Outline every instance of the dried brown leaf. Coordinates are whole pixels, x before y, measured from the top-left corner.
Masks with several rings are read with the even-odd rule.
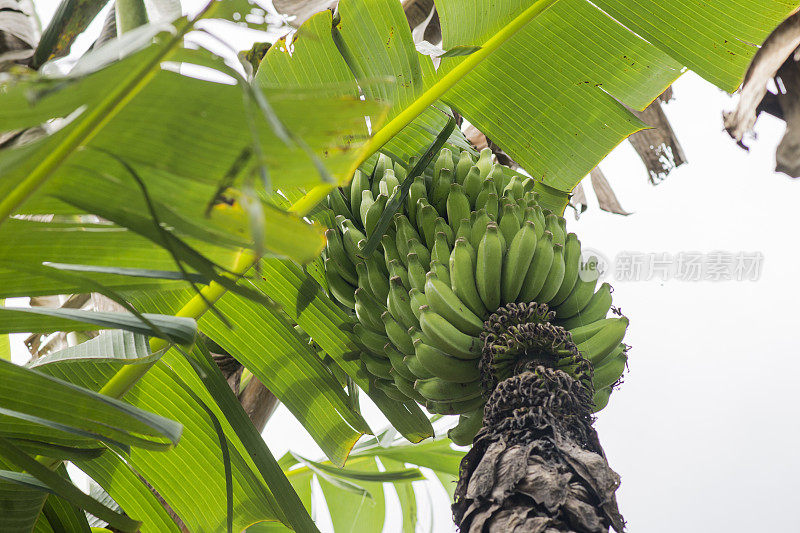
[[[739,100],[734,110],[723,114],[725,129],[740,145],[745,134],[752,129],[756,121],[759,105],[767,94],[767,84],[770,79],[774,78],[785,61],[793,54],[800,44],[800,13],[796,12],[775,29],[755,55],[752,60],[739,93]]]
[[[590,172],[591,183],[597,197],[599,205],[602,210],[616,214],[627,215],[631,213],[623,209],[610,185],[600,169],[597,167]]]

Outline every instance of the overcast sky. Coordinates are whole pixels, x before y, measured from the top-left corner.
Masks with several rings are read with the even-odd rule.
[[[632,321],[625,341],[632,345],[626,381],[599,415],[596,426],[612,467],[623,476],[618,500],[631,532],[665,533],[752,532],[800,532],[796,512],[800,499],[794,480],[800,475],[800,456],[796,452],[800,431],[800,403],[795,399],[800,377],[800,325],[797,314],[799,250],[795,231],[800,225],[800,182],[774,173],[774,150],[783,132],[783,123],[763,116],[756,127],[758,137],[749,153],[738,148],[722,130],[721,111],[732,106],[732,98],[690,73],[675,83],[675,100],[665,108],[690,161],[655,188],[648,183],[645,170],[630,146],[625,142],[600,165],[626,210],[635,212],[626,218],[600,211],[588,186],[589,210],[577,221],[567,212],[568,229],[577,233],[584,246],[598,250],[612,262],[621,252],[632,258],[638,254],[725,253],[762,254],[760,277],[755,281],[616,280],[612,270],[609,280],[615,288],[614,301]],[[321,457],[321,451],[282,406],[270,421],[264,435],[276,457],[291,449],[309,457]],[[420,497],[427,488],[434,496],[434,531],[452,530],[448,501],[442,490],[415,482]],[[48,20],[58,2],[47,0],[36,2],[43,19]],[[368,408],[367,417],[375,429],[383,426],[381,415]],[[399,531],[399,524],[389,522],[386,532]],[[427,518],[430,510],[421,501],[422,512]]]

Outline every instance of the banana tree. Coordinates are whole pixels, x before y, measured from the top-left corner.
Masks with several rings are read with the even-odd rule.
[[[359,332],[363,321],[378,330],[385,320],[343,307],[320,254],[338,231],[367,229],[352,192],[385,193],[386,206],[372,212],[364,245],[386,257],[380,234],[391,233],[392,209],[409,209],[402,198],[415,182],[453,177],[444,195],[424,189],[431,208],[443,200],[447,226],[461,225],[456,206],[449,220],[448,199],[469,217],[473,206],[447,153],[463,153],[471,188],[492,181],[497,202],[507,188],[541,221],[526,220],[508,239],[540,229],[554,257],[571,244],[559,219],[572,189],[612,147],[645,125],[625,108],[644,109],[688,66],[726,90],[735,88],[753,51],[744,42],[759,42],[793,7],[790,2],[760,2],[746,9],[732,1],[687,9],[688,2],[634,4],[623,1],[437,2],[445,53],[437,70],[429,56],[417,52],[402,8],[396,1],[340,1],[336,15],[326,12],[311,17],[292,38],[277,41],[266,53],[254,80],[213,53],[184,41],[203,19],[252,20],[251,6],[241,2],[211,2],[196,16],[163,23],[118,25],[122,37],[82,57],[69,74],[55,77],[28,71],[4,82],[0,106],[3,131],[41,129],[39,136],[0,152],[0,298],[100,292],[126,311],[97,313],[71,309],[3,309],[2,333],[112,330],[84,343],[57,351],[13,374],[43,398],[45,379],[97,399],[124,398],[111,406],[147,418],[146,411],[182,423],[181,443],[165,452],[178,433],[114,418],[138,439],[126,448],[121,437],[88,430],[89,410],[29,415],[7,394],[2,403],[3,476],[3,530],[62,529],[62,522],[84,527],[77,505],[121,530],[241,530],[259,522],[280,522],[300,532],[317,529],[283,467],[270,453],[207,349],[220,347],[262,382],[308,430],[334,468],[343,466],[355,444],[371,430],[360,413],[357,392],[365,392],[406,440],[418,443],[434,433],[419,403],[384,378],[412,367],[386,356],[371,360]],[[524,341],[541,345],[543,331],[555,342],[548,356],[524,357],[501,330],[489,331],[466,351],[510,354],[512,363],[484,369],[470,414],[492,397],[484,414],[464,417],[477,440],[462,466],[456,515],[463,530],[502,527],[523,514],[526,526],[569,527],[591,531],[621,525],[612,500],[616,483],[590,424],[590,412],[602,405],[592,363],[565,332],[577,326],[532,303],[514,309],[502,286],[503,239],[512,220],[486,211],[483,270],[502,277],[498,302],[487,277],[478,295],[491,324],[509,323],[538,333]],[[453,110],[467,118],[520,164],[525,174],[497,167],[485,154],[481,160],[451,124]],[[85,472],[137,523],[106,520],[114,517],[71,490],[62,466],[67,459]],[[571,418],[554,409],[522,420],[516,434],[507,427],[516,406],[533,412],[568,389]],[[54,30],[38,56],[46,61],[74,35]],[[357,262],[370,258],[355,240],[351,287],[367,292]],[[570,305],[579,309],[595,294],[591,271]],[[552,506],[540,491],[550,485],[572,490]],[[417,318],[423,335],[436,336],[425,324],[437,313],[429,305]],[[350,191],[343,223],[330,215]],[[666,13],[675,22],[668,28],[653,22]],[[158,439],[159,446],[140,446],[143,434]],[[530,270],[547,280],[551,268]],[[530,428],[547,423],[546,436]],[[449,357],[447,345],[431,346]],[[205,335],[194,343],[195,326]],[[355,175],[363,190],[348,184]]]

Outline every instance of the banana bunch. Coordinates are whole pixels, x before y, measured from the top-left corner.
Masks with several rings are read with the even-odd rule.
[[[455,157],[446,147],[423,174],[413,180],[407,195],[376,251],[366,256],[362,251],[390,199],[401,196],[400,184],[405,180],[406,170],[381,154],[371,177],[357,171],[349,187],[334,190],[327,202],[335,217],[335,227],[328,230],[325,268],[330,294],[357,316],[353,331],[360,345],[362,362],[378,388],[397,401],[413,399],[434,413],[462,415],[461,421],[450,437],[468,442],[479,427],[484,399],[479,361],[484,351],[483,334],[493,313],[506,304],[536,302],[550,308],[541,318],[570,332],[573,344],[592,365],[595,409],[602,409],[625,367],[627,347],[622,342],[629,321],[623,317],[606,318],[612,307],[611,287],[606,283],[599,285],[595,258],[581,262],[581,245],[575,234],[566,232],[565,219],[539,206],[533,180],[492,162],[491,152],[486,148],[477,159],[466,150]],[[513,359],[530,355],[497,351],[496,359],[508,365]],[[568,370],[572,361],[565,357],[561,366]]]

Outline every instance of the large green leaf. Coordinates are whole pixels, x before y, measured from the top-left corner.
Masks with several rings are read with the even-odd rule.
[[[520,0],[437,0],[444,49],[473,49],[470,55],[450,54],[443,58],[437,74],[430,74],[426,61],[418,62],[401,7],[392,1],[342,0],[339,4],[340,21],[333,31],[345,63],[360,81],[391,76],[398,82],[393,86],[366,87],[365,93],[391,101],[390,122],[377,133],[367,152],[394,143],[395,135],[440,97],[491,138],[538,180],[563,194],[543,197],[550,207],[561,210],[566,204],[566,195],[618,142],[646,126],[624,107],[644,109],[688,66],[728,91],[735,88],[756,48],[747,43],[758,43],[797,6],[790,0],[744,2],[733,0],[699,3],[693,0],[654,1]],[[333,52],[314,42],[316,56],[301,55],[291,61],[296,71],[309,71],[321,78],[335,71],[338,80],[343,77],[340,62],[326,62]],[[299,49],[303,44],[302,34],[321,35],[328,30],[318,27],[325,15],[317,15],[301,27]],[[273,79],[271,62],[264,62],[258,74],[261,80]]]
[[[390,524],[385,522],[385,505],[383,498],[385,489],[390,483],[396,492],[400,501],[403,532],[414,532],[417,521],[417,497],[410,482],[417,478],[419,470],[406,465],[427,466],[450,492],[455,486],[451,482],[458,475],[458,462],[463,456],[463,452],[452,450],[450,439],[442,439],[414,445],[403,439],[386,441],[384,431],[380,437],[366,440],[355,447],[348,461],[346,469],[338,469],[327,461],[321,462],[310,461],[288,451],[280,462],[296,491],[304,496],[305,506],[310,507],[312,496],[317,490],[314,481],[318,480],[325,499],[325,506],[332,519],[335,533],[345,533],[356,531],[367,533],[379,533]],[[277,524],[258,524],[248,529],[248,533],[284,532],[289,530]],[[391,522],[391,528],[396,531],[398,522]],[[376,460],[380,460],[383,467],[379,472]],[[322,510],[316,507],[317,514]],[[383,487],[376,482],[383,482]]]
[[[333,95],[356,95],[360,86],[366,95],[392,105],[388,112],[390,117],[396,115],[425,83],[424,75],[432,79],[434,71],[430,58],[417,54],[403,11],[396,6],[382,2],[340,2],[341,15],[354,23],[341,32],[331,32],[332,17],[330,11],[325,11],[310,18],[300,29],[291,44],[291,56],[285,40],[280,40],[269,49],[256,75],[256,81],[264,88],[280,87],[284,89],[323,90]],[[401,159],[406,159],[425,150],[447,122],[449,110],[442,104],[425,110],[408,126],[383,147],[384,151]],[[375,39],[377,23],[397,29],[381,41]],[[448,139],[452,145],[465,149],[472,149],[459,131]]]
[[[0,393],[0,411],[3,415],[0,420],[17,419],[84,436],[96,438],[116,444],[136,446],[159,450],[171,448],[177,442],[181,432],[181,425],[171,420],[134,407],[124,402],[103,396],[74,384],[49,376],[38,371],[27,369],[0,359],[0,376],[4,385]],[[27,435],[9,431],[13,426],[0,422],[0,434],[8,438],[25,439]],[[48,401],[40,401],[46,397]]]
[[[180,448],[174,454],[146,455],[137,459],[147,463],[137,467],[136,457],[126,460],[114,453],[105,453],[98,457],[78,457],[73,460],[107,491],[132,516],[137,516],[145,522],[143,529],[147,531],[171,530],[174,525],[150,490],[141,485],[142,478],[155,487],[156,480],[146,474],[152,466],[162,480],[163,496],[171,507],[176,500],[180,507],[173,507],[186,522],[202,513],[182,502],[191,502],[192,483],[216,483],[208,485],[210,490],[218,486],[219,478],[210,481],[203,476],[215,475],[215,451],[220,445],[220,428],[232,448],[228,466],[232,466],[232,481],[236,491],[248,490],[252,493],[237,496],[231,505],[265,505],[264,488],[253,476],[257,471],[276,495],[278,517],[302,531],[314,531],[309,517],[303,518],[305,511],[289,490],[287,481],[217,367],[206,353],[194,348],[192,352],[192,367],[184,358],[171,356],[170,365],[156,366],[157,377],[149,374],[127,398],[138,395],[137,401],[158,410],[182,413],[181,405],[191,405],[179,418],[188,420],[189,444],[184,437]],[[99,337],[49,355],[33,363],[44,372],[96,387],[123,365],[142,364],[156,357],[142,336],[119,331],[102,332]],[[198,464],[198,470],[183,468],[191,453],[206,453],[206,458]],[[275,515],[261,509],[248,517],[253,520],[274,519]],[[159,467],[181,471],[164,481]],[[218,507],[202,517],[206,521],[222,510]],[[151,388],[144,387],[159,378],[162,383]],[[266,500],[268,510],[272,508],[270,495]]]
[[[0,480],[0,530],[11,533],[28,533],[34,528],[43,506],[47,498],[47,493],[34,487],[24,486],[11,481]],[[0,470],[12,470],[16,469],[15,465],[0,455]]]
[[[22,308],[0,307],[0,316],[2,320],[0,332],[5,333],[35,332],[42,333],[57,331],[84,331],[102,328],[106,329],[121,328],[132,332],[146,334],[184,344],[192,344],[196,333],[196,324],[193,319],[166,315],[147,314],[143,315],[147,322],[130,313],[114,312],[96,312],[64,308],[55,309],[38,307],[30,308]]]
[[[78,115],[57,131],[21,147],[0,151],[1,192],[0,213],[54,214],[95,213],[126,227],[134,223],[134,216],[152,212],[176,237],[190,237],[228,247],[263,245],[267,251],[306,261],[316,256],[323,245],[321,230],[250,195],[245,196],[220,184],[241,186],[260,165],[268,165],[271,187],[309,186],[320,182],[321,174],[342,180],[364,135],[364,116],[371,116],[378,124],[382,106],[353,97],[329,96],[276,89],[258,94],[240,77],[235,84],[199,79],[173,72],[176,64],[189,63],[213,69],[211,76],[230,80],[233,72],[209,52],[181,49],[179,36],[191,27],[192,21],[177,21],[175,35],[160,33],[156,43],[107,67],[79,76],[54,79],[37,78],[5,84],[0,113],[8,117],[2,128],[25,128],[79,111]],[[280,121],[293,125],[291,136],[296,142],[287,142]],[[254,99],[269,107],[245,104]],[[245,157],[256,149],[262,157]],[[225,201],[213,203],[221,191]]]
[[[52,470],[18,448],[8,439],[0,437],[0,453],[22,470],[31,474],[14,471],[0,471],[0,479],[52,493],[84,509],[95,516],[108,522],[110,526],[125,532],[134,532],[139,530],[140,523],[92,498],[77,487],[67,478],[65,469],[61,468],[59,473]]]
[[[352,356],[358,350],[350,331],[352,319],[337,306],[314,279],[295,263],[267,258],[259,264],[261,276],[252,280],[253,284],[281,306],[291,319],[296,321],[354,382],[360,388],[365,391],[398,431],[414,443],[433,435],[433,430],[429,421],[415,402],[402,403],[390,399],[370,382],[368,375],[358,359]]]
[[[119,362],[131,364],[148,362],[159,358],[162,353],[151,353],[148,338],[144,335],[122,330],[102,330],[98,336],[85,342],[50,353],[33,360],[28,365],[29,369],[46,364],[73,361],[79,361],[113,359]]]
[[[201,321],[201,330],[243,364],[266,385],[305,427],[331,460],[342,465],[350,450],[362,434],[371,431],[359,413],[354,412],[341,386],[306,341],[302,339],[284,317],[272,310],[229,293],[215,304],[218,311],[236,326],[230,329],[217,315],[206,315]],[[182,302],[186,301],[187,291],[175,291],[170,293],[149,293],[136,296],[137,308],[148,310],[159,310],[166,313],[175,312]]]
[[[233,527],[241,529],[259,520],[285,518],[276,505],[274,496],[254,472],[252,462],[237,435],[187,361],[173,350],[169,352],[143,376],[124,399],[132,405],[178,419],[183,425],[181,443],[168,453],[158,453],[145,450],[133,449],[123,465],[105,458],[105,454],[99,458],[75,461],[76,465],[99,482],[125,510],[130,504],[145,512],[152,512],[141,492],[132,488],[132,480],[122,477],[119,482],[108,472],[127,467],[147,481],[177,514],[190,530],[224,529],[227,515],[225,477],[219,439],[207,410],[211,411],[220,422],[230,446],[235,514]],[[112,360],[102,361],[67,360],[40,366],[40,370],[94,389],[100,388],[124,363]],[[204,405],[199,405],[195,398],[200,398]],[[147,514],[140,518],[147,522]]]

